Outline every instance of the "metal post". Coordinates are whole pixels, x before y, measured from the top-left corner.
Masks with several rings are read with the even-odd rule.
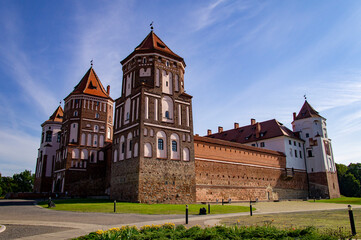
[[[114,212],[116,212],[116,200],[114,200]]]
[[[224,205],[224,199],[222,197],[222,205]]]
[[[351,205],[348,205],[348,209],[350,222],[352,233],[353,236],[356,235],[356,230],[355,226],[353,213]]]
[[[209,215],[211,211],[210,208],[210,203],[208,203],[208,213]]]
[[[250,216],[252,216],[253,215],[252,210],[252,202],[250,200]]]
[[[186,205],[186,223],[184,224],[188,224],[188,205]]]

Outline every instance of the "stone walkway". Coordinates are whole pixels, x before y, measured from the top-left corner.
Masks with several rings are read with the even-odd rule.
[[[140,227],[144,225],[159,224],[170,222],[177,224],[185,224],[185,219],[183,215],[157,215],[123,214],[91,213],[67,212],[57,211],[34,206],[34,201],[16,200],[0,200],[0,224],[8,227],[4,232],[0,233],[0,239],[70,239],[79,236],[85,235],[93,231],[100,229],[106,230],[113,227],[120,227],[124,225],[133,225]],[[299,201],[284,201],[280,202],[260,202],[253,205],[257,209],[253,214],[268,214],[286,212],[321,211],[324,210],[347,209],[347,205],[341,204],[318,203]],[[222,214],[201,216],[193,215],[189,217],[189,227],[198,224],[204,226],[212,226],[218,223],[222,218],[237,217],[250,214],[247,212],[245,213]],[[246,203],[232,203],[236,205],[250,206]],[[353,208],[361,208],[361,205],[355,206]]]

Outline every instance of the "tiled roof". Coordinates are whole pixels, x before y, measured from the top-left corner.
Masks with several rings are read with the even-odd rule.
[[[64,111],[63,110],[61,106],[59,105],[58,107],[50,117],[46,122],[45,120],[45,123],[52,122],[57,122],[61,123],[63,120]]]
[[[170,57],[172,57],[179,61],[183,62],[185,64],[183,58],[173,52],[152,30],[145,38],[135,49],[132,53],[123,60],[121,62],[123,65],[128,59],[129,61],[130,57],[137,53],[160,53]]]
[[[275,119],[257,123],[249,125],[221,132],[222,133],[216,133],[206,136],[207,137],[225,140],[233,142],[243,143],[247,143],[273,138],[281,136],[285,136],[296,139],[301,140],[298,136],[289,129]]]
[[[302,107],[300,111],[294,120],[296,120],[308,118],[315,117],[319,117],[323,118],[323,117],[319,115],[319,114],[306,100]]]
[[[74,89],[69,95],[69,96],[75,94],[86,94],[100,97],[104,98],[108,98],[112,99],[110,97],[104,88],[101,82],[95,72],[92,66],[89,69],[84,76],[80,81],[74,88]]]

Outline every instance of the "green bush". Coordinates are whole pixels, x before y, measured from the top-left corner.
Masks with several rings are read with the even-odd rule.
[[[227,239],[231,240],[244,239],[305,239],[309,240],[316,239],[326,240],[341,239],[347,239],[350,237],[343,230],[331,230],[320,232],[313,227],[299,228],[279,229],[269,224],[262,226],[235,226],[231,227],[221,226],[209,227],[204,229],[199,226],[194,226],[188,229],[182,225],[176,226],[170,222],[162,225],[147,225],[138,229],[134,226],[124,226],[121,228],[113,228],[106,231],[100,230],[78,238],[75,238],[79,240],[113,240],[117,239],[126,240],[149,240],[156,239],[160,240],[167,239],[205,240],[220,240]]]

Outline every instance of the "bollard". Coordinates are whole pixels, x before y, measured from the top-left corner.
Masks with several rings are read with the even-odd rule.
[[[252,210],[252,202],[250,200],[250,216],[252,216],[253,215]]]
[[[114,214],[116,211],[116,200],[114,200]]]
[[[208,203],[208,213],[209,215],[211,211],[210,210],[210,203]]]
[[[222,205],[224,205],[224,199],[222,197]]]
[[[186,223],[184,224],[188,224],[188,205],[186,205]]]
[[[353,213],[351,205],[348,205],[348,209],[350,222],[352,234],[353,236],[356,235],[356,230],[355,226]]]

